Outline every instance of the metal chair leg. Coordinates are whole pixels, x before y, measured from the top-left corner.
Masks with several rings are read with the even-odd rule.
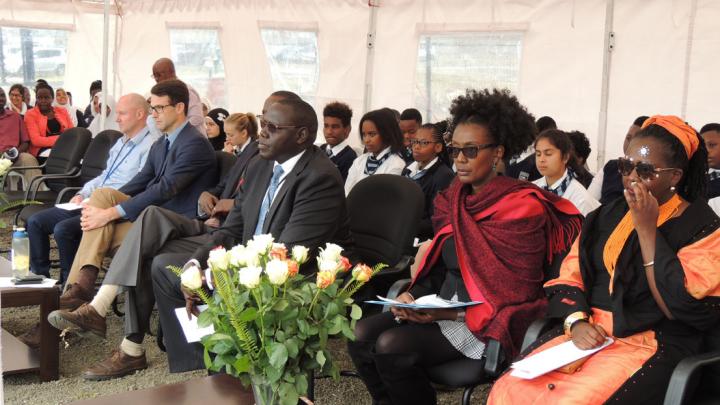
[[[470,405],[471,398],[472,396],[473,391],[477,387],[474,386],[470,387],[466,387],[463,392],[462,403],[462,405]]]

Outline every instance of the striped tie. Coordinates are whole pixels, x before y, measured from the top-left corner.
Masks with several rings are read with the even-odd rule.
[[[551,189],[548,185],[544,186],[545,190],[557,195],[561,197],[563,196],[573,178],[571,175],[567,175],[564,179],[559,186],[554,189]]]
[[[378,159],[370,155],[366,161],[365,174],[373,175],[377,170],[384,162],[390,155],[390,153],[388,153],[382,157]]]
[[[709,181],[713,181],[719,178],[720,178],[720,171],[715,171],[708,173],[708,175]]]
[[[280,183],[280,179],[284,171],[281,165],[276,165],[273,170],[273,175],[266,193],[261,205],[260,211],[257,224],[254,235],[262,234],[265,220],[268,212],[271,205],[278,187]]]

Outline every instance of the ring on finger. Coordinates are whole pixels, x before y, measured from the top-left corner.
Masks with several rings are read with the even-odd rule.
[[[402,320],[399,316],[395,316],[394,319],[396,323],[400,324],[402,321]]]

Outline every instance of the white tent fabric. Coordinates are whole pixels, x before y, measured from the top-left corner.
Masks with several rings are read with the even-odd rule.
[[[417,72],[419,42],[422,35],[464,32],[519,32],[522,38],[516,94],[534,115],[552,115],[562,129],[584,131],[590,138],[594,151],[589,162],[594,167],[600,121],[606,5],[608,0],[374,0],[369,3],[361,0],[126,0],[114,2],[111,35],[110,92],[119,95],[131,92],[147,93],[153,81],[150,77],[152,61],[171,54],[170,30],[181,28],[202,28],[216,30],[221,49],[226,107],[230,111],[257,111],[274,87],[272,74],[261,32],[264,27],[317,32],[319,75],[316,90],[310,99],[320,116],[324,104],[335,99],[349,103],[355,112],[354,129],[364,109],[366,79],[371,82],[370,108],[386,106],[400,110],[415,105],[420,78]],[[715,104],[720,88],[715,72],[720,71],[720,38],[715,27],[720,15],[720,2],[711,0],[626,0],[614,2],[612,23],[614,38],[609,72],[606,159],[619,156],[626,129],[636,116],[661,113],[682,115],[698,129],[706,122],[720,121]],[[102,65],[102,1],[58,1],[0,0],[0,26],[54,27],[69,30],[64,87],[75,91],[78,107],[86,102],[89,82],[100,77]],[[372,74],[366,78],[367,35],[373,7],[376,14]],[[356,129],[351,138],[353,145],[360,145]]]

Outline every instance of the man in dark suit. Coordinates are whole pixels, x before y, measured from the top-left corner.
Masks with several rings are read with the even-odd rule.
[[[238,244],[244,244],[256,234],[272,234],[276,241],[284,243],[290,248],[294,245],[302,245],[311,249],[311,257],[323,243],[334,242],[348,249],[351,241],[342,180],[337,170],[324,152],[313,145],[317,129],[317,120],[312,106],[300,100],[285,100],[273,104],[263,116],[261,133],[259,139],[259,156],[250,163],[233,209],[220,229],[200,237],[172,240],[165,244],[164,253],[153,259],[152,268],[153,286],[163,328],[171,373],[203,368],[202,347],[198,344],[187,344],[173,309],[185,306],[178,277],[168,269],[167,265],[192,265],[205,268],[209,250],[220,245],[229,248]],[[193,247],[194,254],[182,253]],[[312,270],[306,267],[300,271]]]
[[[344,181],[347,177],[349,169],[357,156],[357,154],[349,144],[347,140],[351,130],[352,109],[346,104],[338,102],[333,102],[326,105],[323,111],[324,124],[323,129],[324,136],[327,143],[320,147],[328,156],[338,169]]]
[[[208,140],[187,123],[186,117],[188,90],[184,83],[177,79],[156,84],[152,89],[151,106],[156,124],[165,135],[151,146],[146,163],[138,174],[118,190],[103,188],[95,190],[84,207],[81,216],[82,238],[67,281],[69,287],[60,299],[60,307],[73,312],[64,311],[64,315],[72,314],[71,318],[86,317],[102,320],[102,329],[93,330],[97,334],[104,335],[104,311],[100,314],[87,301],[93,297],[95,279],[105,256],[119,247],[133,223],[147,206],[156,205],[188,217],[195,217],[197,199],[201,192],[216,181],[216,165],[214,152]],[[96,296],[96,300],[112,302],[117,292],[106,290]]]

